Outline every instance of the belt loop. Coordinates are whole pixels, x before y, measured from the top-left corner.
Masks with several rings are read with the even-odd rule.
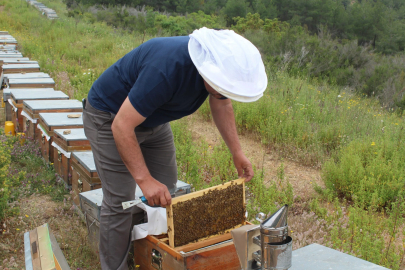
[[[86,106],[86,98],[83,98],[82,100],[83,110],[85,110]]]

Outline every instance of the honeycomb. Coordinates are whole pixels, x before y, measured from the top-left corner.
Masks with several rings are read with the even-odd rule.
[[[225,189],[214,189],[206,192],[201,196],[177,203],[173,205],[174,247],[185,245],[203,238],[214,235],[221,234],[230,229],[245,222],[245,207],[243,194],[244,190],[242,184],[237,184],[233,183]],[[171,231],[172,227],[167,229]]]

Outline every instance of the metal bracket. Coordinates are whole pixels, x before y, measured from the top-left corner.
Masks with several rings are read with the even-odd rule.
[[[42,144],[45,144],[45,135],[42,134],[41,140]]]
[[[58,149],[58,161],[61,162],[62,160],[62,154]]]
[[[26,128],[28,129],[30,125],[30,120],[26,119]]]
[[[162,270],[162,263],[163,259],[161,253],[158,251],[154,249],[152,249],[151,256],[151,264],[154,268],[158,270]]]

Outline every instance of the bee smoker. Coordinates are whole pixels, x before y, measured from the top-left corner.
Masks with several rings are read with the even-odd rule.
[[[235,247],[243,270],[286,270],[292,266],[292,238],[288,234],[287,214],[288,210],[288,205],[285,205],[265,220],[264,213],[259,213],[255,218],[262,223],[259,225],[246,225],[232,231],[232,235]]]

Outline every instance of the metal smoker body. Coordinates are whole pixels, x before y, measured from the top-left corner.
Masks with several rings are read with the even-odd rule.
[[[292,238],[288,236],[288,228],[287,219],[288,205],[285,205],[264,221],[262,217],[266,217],[263,213],[258,214],[257,219],[262,223],[259,225],[250,225],[244,226],[232,231],[232,235],[238,256],[243,270],[256,270],[260,269],[265,270],[286,270],[292,266]]]

